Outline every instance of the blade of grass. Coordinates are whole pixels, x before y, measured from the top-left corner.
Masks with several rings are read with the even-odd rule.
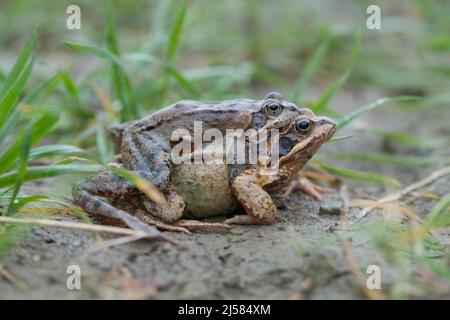
[[[63,82],[66,89],[72,96],[76,101],[78,105],[80,102],[80,96],[77,88],[75,84],[69,74],[64,70],[59,70],[55,75],[32,90],[24,99],[24,103],[29,104],[40,102],[53,91],[55,90],[59,83]]]
[[[366,181],[386,185],[401,186],[401,183],[397,180],[393,178],[373,173],[357,171],[340,167],[338,167],[321,163],[317,163],[316,160],[314,163],[319,167],[339,176],[347,178]]]
[[[84,44],[76,42],[70,41],[64,41],[62,42],[70,48],[82,53],[86,53],[95,55],[96,56],[104,59],[116,65],[121,66],[121,61],[120,57],[108,50],[104,48],[96,46],[92,44]]]
[[[0,127],[0,145],[3,143],[6,138],[10,133],[13,127],[18,123],[20,116],[20,112],[16,109],[12,111],[12,112],[8,117],[6,121],[2,127]]]
[[[56,165],[64,165],[76,163],[84,163],[97,165],[101,165],[101,164],[94,160],[81,157],[77,156],[70,156],[58,161],[57,161],[53,164]]]
[[[416,136],[407,133],[399,132],[389,131],[377,128],[364,128],[365,131],[396,141],[413,146],[421,148],[429,148],[436,149],[444,146],[450,144],[450,141],[447,139],[428,139],[420,138]]]
[[[343,86],[347,81],[351,73],[351,67],[347,69],[344,72],[338,79],[325,89],[325,91],[319,99],[318,102],[312,105],[311,108],[315,113],[321,113],[327,106],[329,102],[335,95]]]
[[[318,68],[329,49],[331,41],[331,37],[329,33],[327,33],[319,46],[312,56],[307,62],[303,71],[297,81],[293,91],[292,99],[291,99],[294,103],[298,103],[300,98],[309,82],[310,79],[314,73]]]
[[[171,31],[167,42],[166,51],[166,56],[165,69],[166,73],[169,77],[166,77],[162,82],[160,90],[160,100],[157,104],[161,103],[164,99],[170,84],[170,80],[170,76],[173,76],[172,67],[173,62],[176,54],[178,50],[180,42],[180,37],[182,29],[184,22],[186,10],[186,3],[187,2],[183,1],[181,6],[177,13],[175,20],[171,28]]]
[[[348,115],[338,121],[337,126],[338,130],[343,128],[349,124],[355,119],[360,116],[370,111],[387,103],[398,102],[416,101],[420,99],[419,97],[409,96],[396,96],[398,97],[386,98],[381,98],[372,103],[366,105],[352,112]]]
[[[4,95],[16,81],[19,77],[19,76],[32,59],[33,53],[36,45],[37,39],[37,30],[32,33],[32,35],[21,53],[18,58],[15,64],[4,81],[2,89],[0,92],[0,96]]]
[[[166,71],[167,69],[168,73],[172,75],[179,84],[189,92],[190,92],[194,98],[198,99],[201,95],[200,91],[196,88],[194,84],[183,75],[180,71],[175,68],[171,66],[167,66]]]
[[[96,142],[102,164],[106,164],[113,156],[112,147],[109,146],[109,142],[107,138],[105,133],[105,129],[100,125],[97,126],[96,138]]]
[[[15,203],[16,199],[22,185],[26,170],[28,166],[28,159],[30,148],[31,143],[32,133],[33,132],[32,127],[29,127],[25,133],[24,139],[22,145],[22,149],[20,155],[17,173],[12,195],[7,211],[7,215],[12,215],[16,212],[18,208],[17,203]]]
[[[325,91],[319,99],[317,103],[312,106],[312,110],[317,113],[321,113],[326,107],[327,109],[328,104],[338,91],[341,90],[344,85],[347,81],[350,76],[352,71],[358,60],[360,54],[361,42],[361,31],[358,31],[355,35],[355,37],[352,52],[352,57],[350,62],[350,66],[345,70],[337,80],[327,87]]]
[[[24,98],[23,102],[27,104],[35,103],[40,101],[39,98],[42,98],[46,96],[55,89],[62,79],[62,72],[58,71],[54,76],[45,81],[34,89],[30,91],[30,93]]]
[[[97,172],[105,167],[99,165],[83,164],[70,164],[68,165],[53,165],[32,167],[28,167],[25,174],[23,178],[23,182],[25,182],[37,179],[56,176],[66,174],[90,173]],[[1,176],[0,177],[0,188],[11,186],[16,181],[17,172],[16,171],[12,172],[9,172]]]
[[[15,107],[19,97],[19,95],[30,75],[32,70],[34,59],[31,59],[25,66],[13,83],[8,88],[2,96],[0,96],[0,129],[6,121],[11,112]]]
[[[31,145],[37,142],[47,134],[51,130],[58,120],[59,118],[55,112],[51,111],[45,111],[41,117],[31,123],[32,129]],[[0,173],[2,173],[11,168],[11,167],[19,156],[21,148],[25,139],[25,135],[21,134],[0,156]]]
[[[112,84],[115,91],[119,98],[122,103],[123,107],[121,111],[121,121],[127,121],[135,118],[139,115],[134,108],[133,97],[131,85],[129,80],[123,67],[119,66],[114,63],[111,64],[112,72]],[[115,25],[113,19],[111,5],[109,2],[108,8],[107,21],[106,23],[107,49],[115,55],[120,57],[117,38]]]
[[[173,61],[178,50],[180,43],[180,39],[183,26],[185,18],[186,10],[186,2],[182,1],[180,8],[177,13],[174,24],[173,24],[169,38],[168,42],[167,51],[167,61],[171,64]]]
[[[48,145],[34,148],[30,149],[29,160],[33,160],[40,159],[44,157],[51,157],[65,155],[85,155],[86,151],[79,148],[75,146],[69,145],[61,144],[59,145]]]
[[[63,81],[65,85],[67,91],[73,96],[77,103],[79,105],[81,102],[80,94],[77,86],[72,78],[68,72],[64,70],[61,71]]]
[[[158,205],[162,205],[166,203],[164,196],[159,190],[148,181],[144,179],[132,172],[127,170],[119,169],[115,168],[111,168],[112,171],[117,174],[128,180],[128,181],[132,183],[140,190]]]
[[[346,152],[344,153],[338,153],[333,156],[338,159],[342,159],[358,161],[380,163],[387,163],[397,165],[413,166],[417,165],[440,164],[450,164],[450,158],[446,157],[422,157],[409,155],[389,154],[373,152],[366,152],[362,153],[354,152]]]
[[[36,194],[35,195],[20,197],[18,200],[16,208],[18,210],[24,206],[25,205],[34,202],[46,199],[48,199],[50,198],[44,195]]]
[[[131,82],[127,76],[125,71],[122,65],[122,61],[121,57],[108,50],[107,49],[90,44],[85,44],[69,41],[63,41],[64,44],[73,49],[79,52],[84,53],[92,54],[108,61],[119,68],[119,72],[122,78],[124,85],[124,89],[128,96],[132,96]]]
[[[354,135],[345,135],[343,136],[338,136],[331,138],[328,142],[328,143],[330,142],[334,142],[346,140],[350,139],[354,137]]]
[[[425,223],[428,228],[432,227],[436,222],[441,214],[450,204],[450,193],[444,197],[436,204],[428,215],[427,215]]]

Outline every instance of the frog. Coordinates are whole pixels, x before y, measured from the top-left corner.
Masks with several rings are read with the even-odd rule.
[[[282,189],[285,194],[298,187],[320,200],[320,193],[329,191],[295,177],[321,145],[333,135],[335,128],[334,122],[327,118],[317,116],[309,109],[300,107],[286,100],[278,92],[270,92],[262,100],[240,99],[217,101],[204,101],[182,100],[138,120],[114,126],[109,130],[119,153],[112,165],[132,171],[163,193],[164,203],[156,203],[144,195],[140,189],[126,179],[112,171],[103,171],[75,184],[73,191],[74,201],[89,214],[102,218],[108,222],[123,224],[133,229],[154,233],[156,228],[164,230],[189,232],[198,229],[222,229],[234,224],[271,224],[276,214],[276,206],[271,194],[276,198]],[[266,129],[280,129],[283,135],[280,139],[285,154],[274,164],[269,167],[252,164],[199,164],[191,163],[173,164],[170,151],[174,146],[171,137],[174,130],[182,127],[193,133],[195,121],[201,121],[205,129],[214,128],[223,132],[229,129],[253,129],[257,132]],[[246,213],[226,220],[222,223],[203,222],[198,220],[206,217],[228,215],[235,212],[242,207]]]

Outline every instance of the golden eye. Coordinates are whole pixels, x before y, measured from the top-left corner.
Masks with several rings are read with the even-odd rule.
[[[276,116],[280,114],[282,110],[282,109],[281,105],[275,102],[271,102],[265,106],[265,110],[268,115],[271,116]]]
[[[295,126],[295,130],[300,133],[305,134],[310,132],[312,127],[312,124],[310,120],[306,118],[301,118],[296,122]]]

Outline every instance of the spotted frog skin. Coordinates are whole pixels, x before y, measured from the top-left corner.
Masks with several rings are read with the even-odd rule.
[[[101,172],[79,182],[74,186],[73,195],[75,202],[87,212],[111,223],[119,223],[138,230],[155,232],[154,225],[161,229],[176,231],[187,231],[188,229],[225,227],[229,224],[271,224],[276,214],[276,207],[272,198],[292,189],[293,182],[297,181],[297,174],[323,143],[331,137],[335,130],[335,124],[327,118],[315,116],[309,109],[298,107],[294,104],[284,100],[279,93],[273,92],[266,95],[263,100],[239,99],[235,100],[202,102],[194,101],[181,101],[160,110],[140,120],[119,125],[111,128],[111,135],[120,152],[116,160],[115,166],[132,171],[149,182],[163,193],[166,202],[158,205],[150,200],[135,186],[120,176],[110,171]],[[194,121],[201,121],[204,129],[215,128],[223,132],[227,129],[281,129],[279,161],[267,167],[251,164],[197,164],[191,163],[173,164],[170,154],[172,146],[170,138],[173,131],[178,128],[184,128],[193,133]],[[183,218],[200,218],[221,215],[229,215],[239,210],[243,208],[247,215],[239,215],[225,221],[226,225],[189,220]],[[317,194],[319,189],[309,188]]]

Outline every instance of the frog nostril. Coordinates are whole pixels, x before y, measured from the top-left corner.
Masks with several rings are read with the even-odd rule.
[[[320,117],[318,121],[317,122],[321,125],[335,125],[335,122],[332,120],[328,118],[324,117]]]

